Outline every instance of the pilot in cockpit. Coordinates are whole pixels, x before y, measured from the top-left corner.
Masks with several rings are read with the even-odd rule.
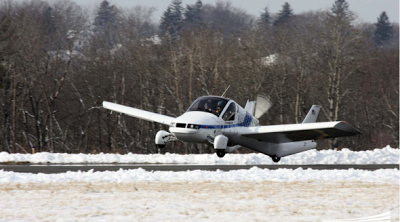
[[[221,114],[224,103],[223,101],[219,101],[217,104],[217,106],[215,110],[213,110],[213,113],[218,116]]]

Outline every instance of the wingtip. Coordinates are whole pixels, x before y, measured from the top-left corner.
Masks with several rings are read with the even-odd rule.
[[[111,103],[107,101],[103,101],[102,104],[103,107],[108,106],[106,105]]]
[[[349,132],[355,135],[363,134],[361,132],[352,126],[352,125],[345,121],[341,121],[337,124],[336,125],[337,127],[336,128]]]

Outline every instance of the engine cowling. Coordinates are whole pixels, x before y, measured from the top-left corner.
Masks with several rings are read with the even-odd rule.
[[[162,130],[158,131],[155,137],[155,144],[160,148],[164,148],[168,140],[170,135],[171,134],[166,131]]]

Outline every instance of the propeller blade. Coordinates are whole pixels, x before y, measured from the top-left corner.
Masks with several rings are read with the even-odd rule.
[[[257,95],[255,114],[254,116],[258,119],[259,118],[267,112],[273,104],[272,103],[268,96],[262,95]]]

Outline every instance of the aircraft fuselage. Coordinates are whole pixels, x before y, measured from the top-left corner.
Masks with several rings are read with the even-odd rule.
[[[238,126],[239,127],[259,126],[259,121],[243,108],[234,101],[221,97],[201,97],[193,103],[195,104],[199,100],[205,100],[206,102],[199,105],[206,106],[207,100],[210,103],[220,100],[227,100],[223,108],[219,111],[219,115],[211,110],[196,107],[195,110],[188,109],[188,111],[175,119],[175,122],[170,123],[169,131],[178,139],[185,142],[207,143],[214,139],[218,135],[222,134],[228,137],[236,136]],[[215,108],[213,107],[209,109]]]

